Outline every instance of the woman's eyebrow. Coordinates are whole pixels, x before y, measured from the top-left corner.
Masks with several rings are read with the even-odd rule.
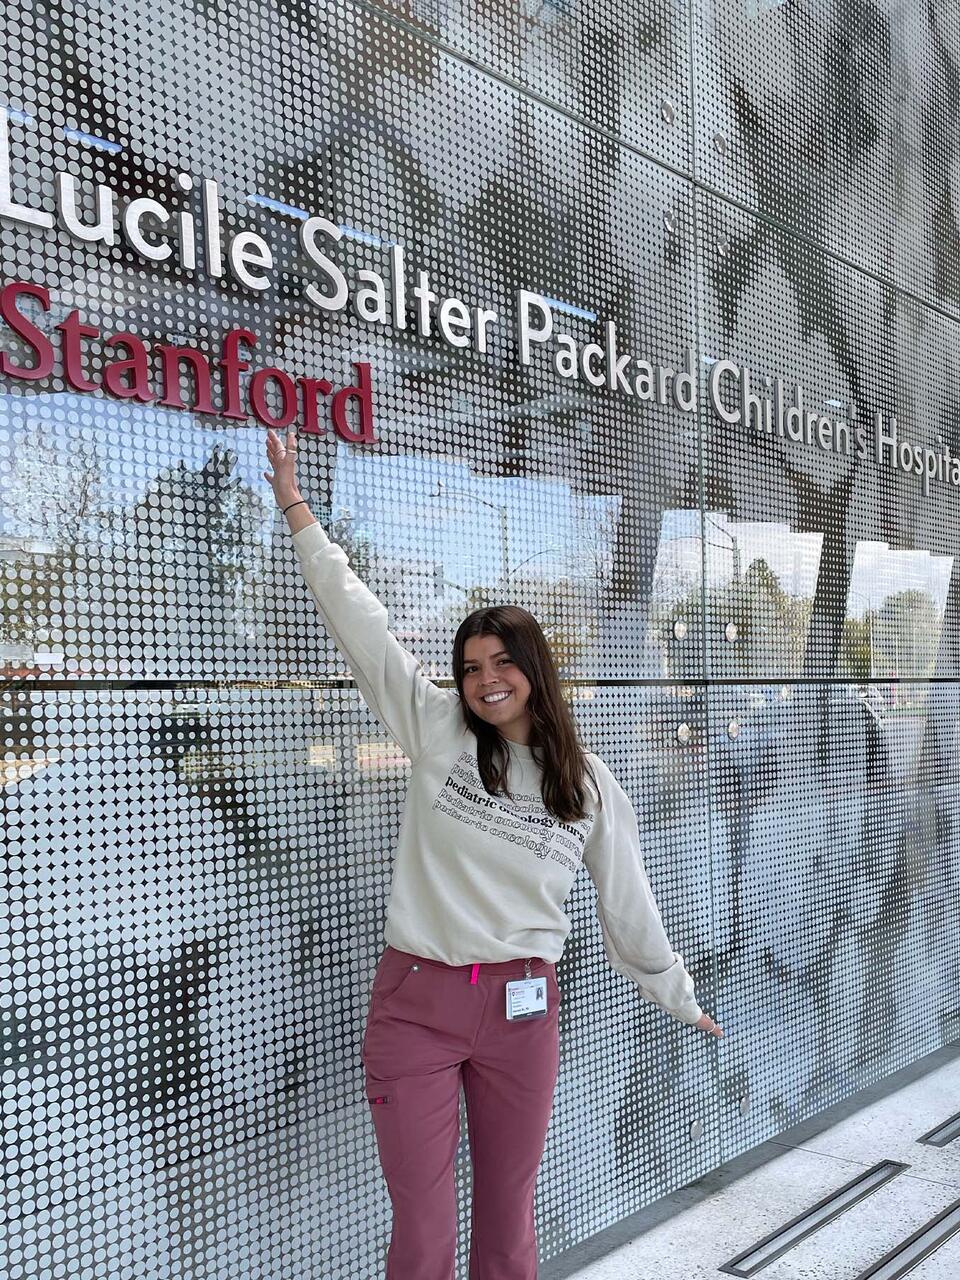
[[[504,655],[509,656],[508,652],[505,650],[501,650],[489,656],[496,657]],[[475,662],[477,660],[469,659],[464,659],[464,665],[468,665]]]

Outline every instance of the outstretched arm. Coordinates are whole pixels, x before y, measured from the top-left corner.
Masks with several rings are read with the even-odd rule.
[[[424,752],[429,737],[448,716],[457,712],[457,696],[439,688],[424,674],[416,657],[402,646],[388,627],[388,610],[353,571],[342,546],[330,540],[295,486],[284,490],[279,481],[285,461],[284,450],[272,431],[268,433],[268,454],[279,477],[272,481],[279,505],[290,508],[286,514],[298,560],[326,629],[347,661],[364,700],[412,762]],[[287,438],[287,449],[296,448],[292,431]]]
[[[597,890],[597,909],[606,953],[611,966],[635,982],[644,998],[655,1003],[682,1022],[695,1025],[706,1018],[695,997],[693,981],[684,964],[683,957],[674,951],[666,933],[644,864],[635,812],[628,796],[603,762],[592,758],[602,790],[603,807],[599,811],[584,850],[584,861]]]

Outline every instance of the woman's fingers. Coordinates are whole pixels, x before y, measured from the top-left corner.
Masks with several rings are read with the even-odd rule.
[[[267,433],[267,449],[268,453],[272,450],[276,452],[283,450],[287,453],[296,451],[297,435],[296,431],[292,429],[287,432],[286,439],[286,446],[282,445],[279,437],[274,430],[268,428]]]

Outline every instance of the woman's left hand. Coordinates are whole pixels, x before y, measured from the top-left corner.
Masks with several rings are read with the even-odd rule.
[[[720,1038],[725,1034],[719,1024],[715,1022],[709,1014],[704,1013],[695,1025],[699,1029],[703,1030]]]

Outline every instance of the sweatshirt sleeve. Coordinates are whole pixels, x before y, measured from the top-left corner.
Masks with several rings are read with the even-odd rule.
[[[695,997],[693,980],[685,968],[682,956],[674,951],[668,940],[643,862],[638,826],[632,803],[603,761],[591,754],[590,761],[600,785],[603,803],[584,848],[584,861],[597,890],[597,909],[606,955],[612,967],[636,983],[643,998],[653,1002],[683,1023],[695,1024],[704,1014]]]
[[[315,522],[291,535],[302,571],[327,630],[348,663],[365,702],[413,763],[425,750],[429,734],[454,711],[459,697],[437,687],[423,672],[417,658],[400,644],[388,627],[388,609],[351,569],[344,548],[329,539],[319,522]]]

